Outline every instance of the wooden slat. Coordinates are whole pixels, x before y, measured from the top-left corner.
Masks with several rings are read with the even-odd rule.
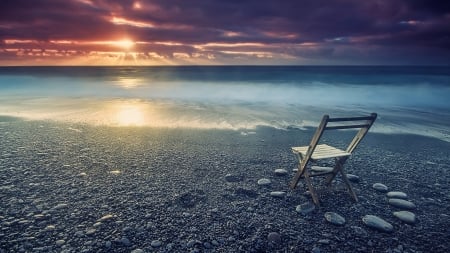
[[[366,128],[371,126],[371,124],[355,124],[351,125],[344,125],[332,126],[328,126],[324,129],[327,130],[332,130],[345,129],[362,128]]]
[[[313,153],[311,158],[315,160],[328,158],[339,157],[350,156],[350,153],[349,153],[345,151],[325,144],[321,144],[316,146],[316,148]],[[293,152],[299,153],[303,156],[305,156],[308,149],[308,145],[303,147],[292,147]]]
[[[330,118],[329,117],[328,122],[332,122],[347,121],[356,121],[369,120],[373,120],[374,118],[374,116],[372,115],[370,116],[355,117],[351,117],[335,118]]]

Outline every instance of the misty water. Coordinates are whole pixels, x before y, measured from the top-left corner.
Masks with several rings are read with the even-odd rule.
[[[186,66],[178,67],[0,67],[0,115],[19,117],[32,120],[52,120],[97,125],[151,127],[183,127],[192,128],[250,130],[262,125],[277,128],[303,128],[317,125],[324,113],[333,116],[346,116],[361,115],[377,112],[379,117],[372,131],[388,133],[410,133],[436,137],[445,140],[450,141],[450,71],[448,67],[419,67],[367,66],[363,67],[301,66],[218,66],[206,67]]]

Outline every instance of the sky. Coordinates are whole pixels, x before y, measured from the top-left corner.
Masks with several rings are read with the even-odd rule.
[[[0,66],[21,65],[450,65],[450,1],[413,0],[235,0],[14,0],[0,0]]]

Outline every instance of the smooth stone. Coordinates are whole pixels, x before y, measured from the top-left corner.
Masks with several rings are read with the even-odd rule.
[[[390,191],[392,192],[388,192],[387,195],[388,198],[406,199],[407,198],[407,194],[403,192],[397,191]]]
[[[139,249],[135,249],[130,252],[132,253],[144,253],[144,251],[143,250],[138,248]]]
[[[379,183],[375,183],[374,185],[373,183],[373,187],[372,185],[373,189],[374,189],[381,192],[386,192],[388,191],[388,187],[386,185]]]
[[[151,242],[151,246],[154,247],[160,247],[162,244],[162,242],[158,240],[154,240]]]
[[[85,234],[87,235],[91,235],[95,233],[96,231],[96,229],[92,228],[91,228],[87,230]]]
[[[278,198],[282,198],[286,196],[287,193],[282,191],[273,191],[275,192],[271,192],[270,195],[270,196]]]
[[[62,203],[61,203],[57,205],[52,209],[60,209],[68,207],[68,204]]]
[[[283,176],[288,174],[287,170],[283,169],[277,169],[273,172],[275,172],[275,175],[279,176]]]
[[[310,213],[315,210],[315,205],[312,203],[303,203],[305,204],[298,205],[296,208],[296,212],[303,214],[301,215],[306,215]]]
[[[345,224],[346,221],[345,218],[338,214],[333,212],[326,212],[324,215],[326,220],[331,223],[337,225],[341,225]]]
[[[241,181],[241,178],[235,175],[231,174],[227,174],[226,176],[225,174],[225,180],[228,182],[237,182]]]
[[[382,232],[392,232],[393,230],[393,226],[389,223],[379,217],[372,215],[365,215],[362,219],[363,222],[368,226]]]
[[[111,214],[108,214],[104,216],[99,219],[98,222],[103,222],[111,219],[115,217],[115,216]]]
[[[106,241],[105,243],[105,247],[108,248],[110,248],[112,245],[111,241]]]
[[[261,178],[263,179],[259,179],[257,182],[258,185],[263,186],[271,184],[271,180],[266,178]]]
[[[416,217],[414,213],[407,211],[400,211],[396,212],[393,212],[393,215],[402,221],[409,224],[414,224],[416,221]]]
[[[281,235],[279,233],[275,232],[270,232],[272,233],[269,233],[267,237],[268,241],[274,244],[278,244],[281,243]]]
[[[124,237],[122,238],[121,238],[120,242],[125,246],[131,246],[131,242],[128,238]]]
[[[45,227],[45,230],[48,231],[52,231],[56,229],[54,225],[49,225]]]
[[[359,182],[360,178],[359,180],[359,176],[352,174],[346,174],[349,181],[352,182],[356,183]]]
[[[415,209],[416,207],[417,206],[413,203],[409,201],[402,199],[392,198],[388,200],[388,202],[389,204],[395,207],[406,209]]]
[[[65,240],[60,239],[62,240],[57,240],[56,243],[57,246],[63,246],[61,245],[65,244]]]
[[[315,166],[311,166],[311,171],[316,172],[330,172],[334,169],[331,167]]]

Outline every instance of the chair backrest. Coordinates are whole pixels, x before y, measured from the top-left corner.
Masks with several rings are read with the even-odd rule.
[[[321,122],[314,135],[309,146],[308,153],[312,154],[319,141],[322,136],[323,132],[327,130],[352,129],[360,129],[355,136],[347,148],[345,152],[352,153],[357,146],[367,133],[377,117],[377,113],[372,113],[368,116],[358,117],[330,118],[329,115],[324,115]]]

